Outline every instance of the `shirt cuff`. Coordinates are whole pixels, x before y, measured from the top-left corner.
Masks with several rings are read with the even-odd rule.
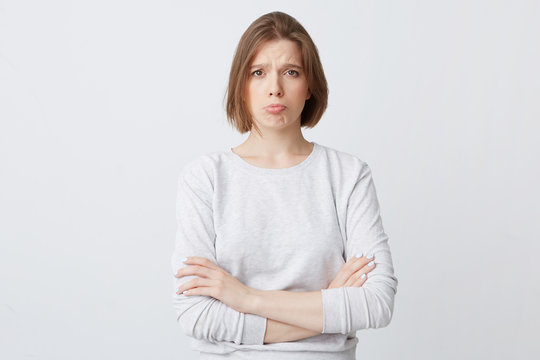
[[[263,345],[266,331],[267,322],[267,318],[257,315],[249,313],[244,313],[244,323],[242,340],[241,344],[252,345]]]

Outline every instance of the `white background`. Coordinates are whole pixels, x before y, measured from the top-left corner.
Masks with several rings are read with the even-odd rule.
[[[540,356],[538,336],[540,289],[538,255],[540,248],[539,223],[540,1],[274,1],[270,2],[234,1],[39,1],[3,0],[0,9],[0,359],[198,359],[175,320],[172,304],[170,258],[174,244],[176,183],[179,170],[191,157],[238,145],[245,139],[226,122],[224,97],[234,50],[244,30],[259,16],[278,9],[298,18],[318,47],[330,88],[329,107],[316,129],[303,131],[306,139],[359,156],[372,168],[399,283],[392,323],[384,329],[359,330],[358,359],[529,359]]]

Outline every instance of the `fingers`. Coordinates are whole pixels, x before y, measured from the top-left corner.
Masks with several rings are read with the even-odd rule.
[[[363,256],[362,252],[359,252],[359,253],[350,257],[347,261],[348,264],[351,264],[357,260],[363,257]],[[358,256],[359,255],[361,256]]]
[[[347,286],[356,287],[360,287],[366,282],[368,277],[367,274],[368,273],[363,273],[362,275],[357,277],[356,281],[355,281],[350,285],[345,285]]]
[[[373,254],[359,258],[351,263],[348,272],[348,276],[347,280],[343,286],[359,286],[363,284],[367,279],[367,274],[375,268],[375,263]]]
[[[209,278],[213,277],[213,274],[214,270],[208,268],[203,266],[195,265],[192,265],[179,269],[175,277],[180,278],[185,276],[194,275],[205,278]]]
[[[215,281],[211,279],[199,278],[195,278],[181,285],[178,289],[176,293],[178,295],[183,294],[184,292],[189,290],[193,288],[204,287],[213,286],[215,285]]]
[[[203,257],[193,256],[189,256],[191,257],[186,257],[183,261],[184,264],[197,265],[205,266],[205,267],[216,270],[221,269],[220,267],[215,264],[215,263],[208,259]]]
[[[370,255],[357,258],[351,262],[348,268],[348,277],[349,277],[368,264],[369,264],[372,260],[374,265],[374,258],[373,254],[370,254]]]
[[[344,286],[360,286],[364,284],[367,279],[367,274],[372,271],[375,267],[374,261],[372,265],[367,265],[362,268],[355,273],[349,278]]]
[[[182,262],[187,265],[192,265],[179,269],[175,276],[180,277],[188,275],[195,275],[207,277],[216,276],[216,272],[224,273],[225,271],[209,259],[202,257],[194,256],[183,258]],[[197,273],[184,273],[187,271],[191,271],[196,268]]]
[[[348,282],[351,276],[353,276],[356,272],[367,264],[374,259],[373,253],[368,255],[369,256],[364,256],[359,252],[360,258],[355,255],[348,259],[348,260],[342,267],[334,279],[333,279],[328,288],[334,288],[346,286],[347,283],[351,284],[351,282]],[[362,275],[360,273],[358,276]],[[367,272],[367,268],[365,272]]]

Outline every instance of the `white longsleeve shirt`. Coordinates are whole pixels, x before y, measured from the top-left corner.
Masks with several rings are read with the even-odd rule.
[[[221,359],[227,356],[237,359],[354,359],[358,341],[356,330],[385,327],[391,321],[398,281],[394,272],[388,237],[383,228],[378,199],[370,167],[356,156],[313,142],[314,146],[309,156],[296,166],[278,169],[263,168],[250,164],[230,149],[208,153],[190,159],[179,174],[176,204],[177,231],[172,259],[173,291],[172,299],[178,322],[185,334],[191,338],[192,349],[201,352],[201,359]],[[189,255],[208,258],[247,286],[261,290],[310,291],[321,290],[324,318],[322,334],[295,341],[263,344],[267,318],[254,314],[239,312],[210,296],[175,294],[180,285],[198,276],[174,277],[177,271],[186,265],[181,260]],[[373,254],[376,265],[361,287],[327,288],[347,260],[361,251],[365,255]]]

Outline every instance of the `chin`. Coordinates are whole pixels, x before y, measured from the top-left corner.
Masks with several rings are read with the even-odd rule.
[[[274,127],[282,127],[286,126],[290,124],[290,121],[286,118],[288,117],[281,116],[277,116],[273,115],[275,116],[267,117],[264,122],[265,126]]]

